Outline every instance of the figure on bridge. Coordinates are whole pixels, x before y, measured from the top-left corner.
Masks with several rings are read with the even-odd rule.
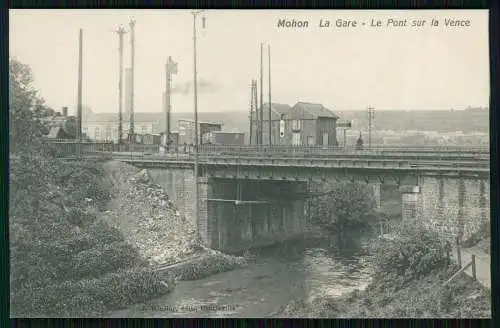
[[[356,150],[362,150],[363,148],[363,140],[361,130],[360,133],[358,140],[357,138],[356,146]]]

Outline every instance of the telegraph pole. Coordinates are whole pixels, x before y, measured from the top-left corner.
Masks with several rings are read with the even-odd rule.
[[[260,46],[260,143],[263,144],[263,43],[261,43]]]
[[[131,49],[131,78],[130,85],[131,83],[130,90],[131,94],[130,97],[131,104],[130,105],[130,116],[129,120],[130,124],[130,128],[129,130],[130,134],[134,134],[134,86],[135,54],[135,21],[133,18],[130,22],[130,29],[131,37],[130,41]]]
[[[192,11],[193,19],[193,58],[194,64],[193,66],[194,102],[195,140],[194,145],[194,182],[195,204],[196,237],[199,238],[200,237],[199,224],[199,204],[198,181],[198,172],[199,168],[198,157],[198,142],[199,144],[198,135],[198,109],[197,86],[197,49],[196,38],[197,34],[196,25],[196,19],[198,14],[205,10]],[[203,29],[205,26],[205,19],[203,19]]]
[[[171,75],[169,71],[169,67],[168,60],[165,66],[166,79],[165,100],[165,125],[166,145],[164,146],[168,146],[170,138],[170,104],[171,82]]]
[[[268,75],[269,81],[268,92],[269,112],[269,125],[268,129],[269,133],[269,145],[273,144],[272,143],[272,128],[271,126],[272,122],[271,103],[271,55],[270,44],[268,44]]]
[[[177,63],[173,62],[170,55],[167,60],[166,69],[166,89],[165,93],[166,119],[166,135],[167,145],[169,144],[171,131],[171,89],[172,75],[177,73]]]
[[[119,27],[116,32],[118,34],[119,38],[119,94],[119,120],[118,133],[119,143],[123,142],[122,141],[123,133],[122,120],[123,86],[123,36],[126,32],[123,27]]]
[[[372,145],[372,131],[374,115],[374,111],[375,109],[371,107],[369,107],[367,108],[368,116],[368,120],[369,138],[368,142],[369,144],[369,149],[371,149]]]
[[[78,74],[77,107],[77,129],[76,133],[77,141],[77,153],[78,159],[81,155],[80,150],[80,145],[82,138],[82,84],[83,78],[82,80],[83,71],[82,67],[83,59],[83,29],[79,29],[79,51]]]
[[[249,135],[249,143],[251,146],[252,142],[253,132],[252,133],[253,127],[253,117],[254,101],[253,97],[254,93],[254,82],[252,79],[251,83],[250,92],[251,90],[250,105],[250,113],[249,120],[250,124]]]

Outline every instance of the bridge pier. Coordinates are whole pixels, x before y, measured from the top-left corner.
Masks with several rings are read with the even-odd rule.
[[[380,210],[381,206],[381,184],[379,183],[371,183],[369,184],[372,191],[372,196],[374,200],[375,204],[375,210]]]
[[[420,193],[420,186],[403,186],[399,189],[402,195],[402,220],[412,220],[417,219],[418,215],[418,209]]]

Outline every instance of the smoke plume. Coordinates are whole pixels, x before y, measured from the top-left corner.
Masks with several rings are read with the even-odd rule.
[[[185,95],[194,92],[193,87],[193,82],[191,81],[186,81],[188,82],[179,83],[175,84],[172,88],[172,93],[177,93]],[[205,80],[201,79],[199,80],[198,81],[198,93],[211,93],[216,91],[217,89],[216,85],[212,82]]]

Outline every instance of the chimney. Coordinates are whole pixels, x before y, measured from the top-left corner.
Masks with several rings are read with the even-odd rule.
[[[132,69],[130,68],[126,68],[125,71],[125,95],[124,104],[125,102],[124,111],[124,121],[130,123],[130,117],[132,105]],[[126,128],[128,129],[128,125]]]
[[[62,107],[62,111],[63,117],[67,117],[68,115],[68,107]]]

